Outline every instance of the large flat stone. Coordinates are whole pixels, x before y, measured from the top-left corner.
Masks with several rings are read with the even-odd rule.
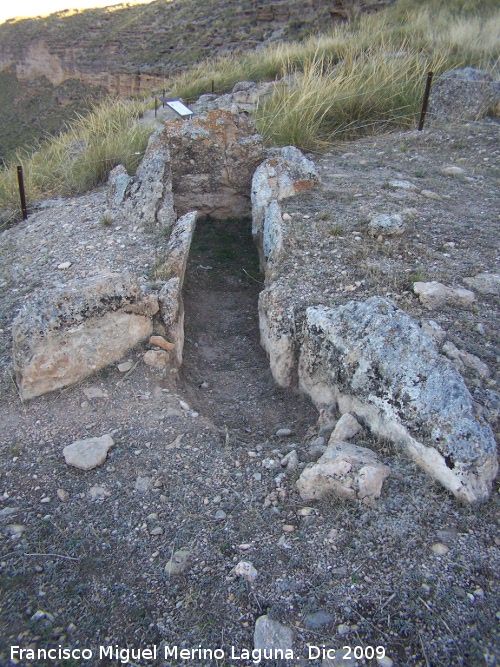
[[[386,299],[374,297],[364,302],[351,302],[338,308],[314,307],[307,308],[299,364],[299,380],[301,389],[309,394],[319,408],[336,403],[341,413],[350,412],[377,434],[395,442],[418,464],[437,479],[458,498],[470,502],[483,501],[488,498],[498,469],[496,444],[492,430],[476,412],[472,399],[461,375],[445,357],[438,352],[432,339],[424,333],[418,323]]]
[[[14,365],[19,391],[23,399],[29,399],[78,382],[100,369],[122,358],[125,352],[150,336],[153,330],[152,316],[159,306],[153,304],[154,299],[143,297],[135,279],[128,274],[106,274],[87,280],[75,280],[62,290],[43,290],[25,305],[13,323]]]

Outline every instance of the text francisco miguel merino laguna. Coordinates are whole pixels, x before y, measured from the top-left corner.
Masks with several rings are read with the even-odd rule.
[[[219,648],[204,648],[201,644],[194,648],[181,648],[175,645],[152,646],[147,648],[122,648],[117,645],[100,646],[94,649],[86,648],[65,648],[60,645],[56,648],[43,649],[39,648],[35,649],[10,646],[10,658],[14,665],[24,660],[36,661],[41,660],[61,661],[68,660],[84,662],[97,659],[102,660],[108,659],[127,664],[132,660],[144,660],[169,659],[185,661],[202,660],[210,660],[219,661],[229,658],[234,661],[243,660],[250,661],[254,664],[259,664],[264,660],[292,660],[297,657],[292,649],[265,648],[261,649],[249,649],[232,646],[227,649]],[[324,646],[307,645],[305,657],[310,660],[335,658],[335,649]],[[363,647],[371,649],[372,655],[382,659],[386,653],[382,646],[375,647]],[[343,647],[355,653],[357,648],[363,651],[362,647],[351,648]]]

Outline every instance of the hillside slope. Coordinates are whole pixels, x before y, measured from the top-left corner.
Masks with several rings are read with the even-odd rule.
[[[332,26],[349,18],[359,9],[370,11],[386,6],[391,0],[361,0],[356,3],[346,0],[295,0],[288,2],[257,3],[253,0],[226,1],[211,0],[201,3],[191,0],[158,0],[147,5],[119,6],[71,13],[66,10],[41,18],[8,21],[0,26],[0,94],[2,112],[0,119],[0,160],[6,157],[18,144],[30,144],[37,139],[60,130],[64,121],[88,107],[88,103],[105,91],[121,97],[148,92],[154,87],[162,87],[170,76],[208,57],[254,49],[267,42],[282,38],[295,39]],[[79,86],[69,86],[68,81],[77,81]],[[72,95],[65,94],[69,87]],[[31,106],[35,112],[30,116]]]

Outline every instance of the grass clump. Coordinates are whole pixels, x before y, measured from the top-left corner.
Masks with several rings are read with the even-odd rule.
[[[19,150],[0,174],[0,208],[4,213],[4,221],[14,215],[18,207],[18,191],[16,165],[22,165],[28,204],[47,197],[64,196],[84,192],[105,182],[111,168],[121,163],[133,174],[146,148],[148,139],[154,128],[138,122],[147,107],[145,102],[116,100],[95,105],[88,115],[79,117],[60,135],[39,144],[34,152]]]

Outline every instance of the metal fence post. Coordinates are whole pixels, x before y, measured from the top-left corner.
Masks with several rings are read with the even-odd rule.
[[[18,180],[19,190],[23,220],[25,220],[28,218],[28,214],[26,200],[24,183],[23,172],[22,166],[17,166],[17,176]]]
[[[418,128],[419,132],[423,130],[429,99],[431,86],[433,77],[433,72],[429,72],[427,76],[426,84],[424,94],[422,105]]]

